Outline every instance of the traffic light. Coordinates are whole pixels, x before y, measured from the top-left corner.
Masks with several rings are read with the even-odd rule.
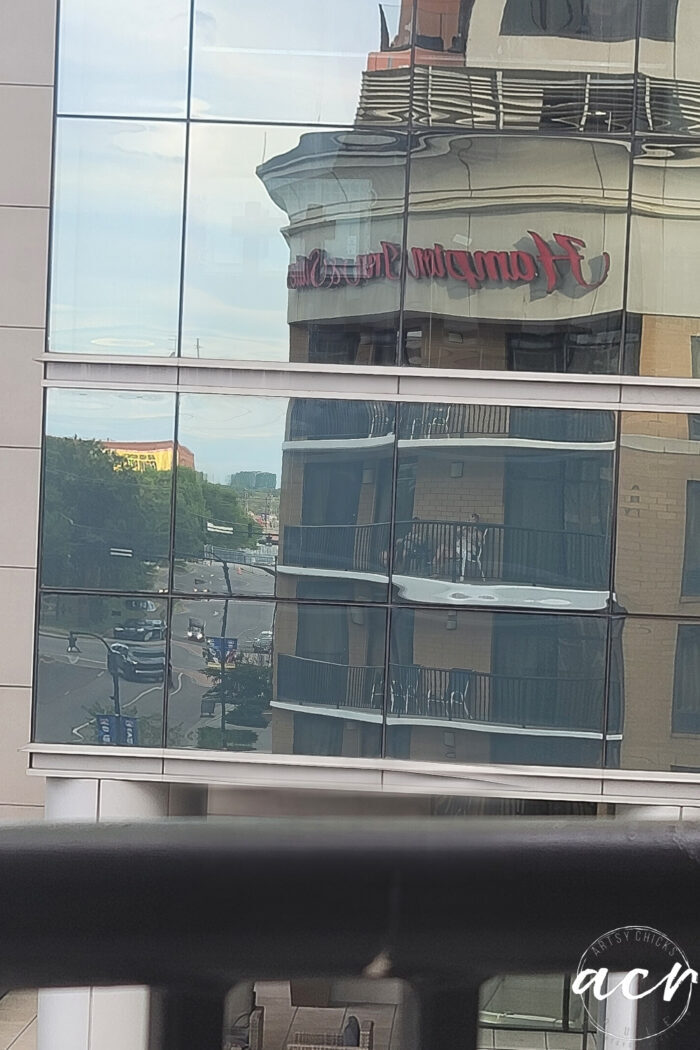
[[[248,524],[248,537],[251,538],[253,537],[253,521],[249,519]]]

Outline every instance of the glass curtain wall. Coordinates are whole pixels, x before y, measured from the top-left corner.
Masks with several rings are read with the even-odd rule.
[[[229,4],[221,0],[161,0],[147,6],[66,0],[61,10],[50,342],[53,352],[179,356],[187,358],[566,373],[693,377],[693,342],[700,334],[694,283],[700,191],[698,148],[700,88],[692,42],[700,35],[700,15],[693,0],[627,0],[623,3],[522,3],[518,0],[402,0],[378,6],[368,0],[314,0],[292,8],[281,0]]]
[[[700,575],[699,402],[678,413],[559,409],[507,403],[480,404],[327,399],[312,370],[302,397],[257,397],[206,392],[206,370],[227,360],[270,371],[302,366],[333,373],[341,391],[345,366],[375,372],[388,367],[678,377],[692,387],[700,377],[696,266],[698,86],[694,41],[700,37],[700,13],[692,0],[522,4],[511,0],[399,0],[394,4],[317,0],[293,10],[279,0],[231,5],[219,0],[156,0],[150,5],[63,0],[60,17],[49,346],[52,353],[134,361],[131,391],[49,389],[46,416],[36,737],[51,742],[104,742],[458,761],[700,771],[694,690]],[[200,364],[187,394],[149,392],[149,365],[172,358]]]

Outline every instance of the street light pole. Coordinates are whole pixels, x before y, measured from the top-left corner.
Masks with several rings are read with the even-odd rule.
[[[221,747],[225,750],[226,730],[226,707],[224,683],[226,652],[226,636],[229,600],[232,595],[229,566],[226,560],[215,557],[214,560],[221,562],[229,597],[225,599],[222,621],[220,655],[220,691],[221,713],[220,723],[221,731]]]
[[[120,680],[116,664],[115,655],[111,647],[103,637],[93,632],[82,631],[78,632],[73,631],[69,631],[67,653],[80,652],[77,643],[78,637],[91,637],[96,639],[104,645],[107,651],[107,671],[111,675],[113,683],[113,694],[110,698],[114,701],[114,714],[121,717],[120,698]]]

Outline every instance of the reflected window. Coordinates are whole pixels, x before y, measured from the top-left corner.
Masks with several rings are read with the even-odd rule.
[[[682,590],[683,595],[700,595],[700,481],[688,481],[686,488],[686,513],[684,559]]]
[[[170,537],[170,509],[174,461],[194,467],[194,454],[185,446],[174,447],[174,395],[64,390],[49,390],[47,400],[43,495],[43,518],[41,572],[42,585],[91,590],[162,591],[167,587]]]
[[[166,122],[154,123],[113,121],[71,120],[65,118],[58,121],[54,199],[49,348],[54,351],[99,354],[121,354],[175,356],[177,349],[184,166],[184,124]]]
[[[700,595],[700,460],[697,454],[697,417],[683,413],[623,413],[621,423],[621,435],[616,554],[616,595],[621,605],[628,611],[674,616],[695,615],[692,605]]]
[[[700,733],[700,694],[698,690],[700,679],[700,625],[683,624],[678,626],[673,687],[673,712],[672,727],[674,732],[695,734]]]
[[[58,111],[70,114],[99,114],[123,116],[184,116],[186,111],[189,25],[189,0],[115,0],[62,0],[60,12],[58,74]]]
[[[700,734],[700,708],[697,683],[700,670],[700,624],[664,617],[653,619],[635,616],[626,618],[624,625],[624,703],[618,733],[612,724],[608,730],[608,763],[623,769],[668,771],[679,766],[698,766],[700,762],[699,740],[688,738]],[[619,673],[613,665],[612,673]]]
[[[584,40],[610,42],[631,40],[637,33],[637,0],[615,0],[614,5],[608,0],[507,0],[501,25],[501,35],[570,37]],[[677,9],[677,0],[645,0],[642,9],[641,36],[653,40],[674,41]]]
[[[390,695],[388,701],[389,748],[391,756],[435,761],[524,763],[542,765],[600,765],[605,677],[606,621],[579,617],[470,613],[461,610],[395,610],[392,619]]]
[[[43,593],[39,612],[37,676],[35,687],[35,720],[34,739],[43,743],[137,747],[162,747],[164,688],[172,673],[166,662],[167,610],[165,602],[158,598],[99,596]]]

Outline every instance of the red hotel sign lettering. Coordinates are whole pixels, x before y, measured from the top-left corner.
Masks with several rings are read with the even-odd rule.
[[[563,275],[556,264],[565,264],[578,285],[589,291],[598,288],[607,278],[610,268],[610,255],[606,252],[602,253],[603,267],[602,277],[592,283],[585,279],[582,267],[585,258],[581,251],[587,247],[583,240],[566,234],[553,234],[558,250],[553,250],[549,243],[535,231],[527,231],[534,242],[535,253],[521,250],[501,251],[473,251],[447,249],[436,243],[433,248],[411,247],[406,254],[407,273],[416,280],[448,278],[464,283],[476,290],[488,281],[496,281],[510,284],[529,283],[541,275],[546,279],[547,292],[553,292]],[[402,252],[399,244],[382,241],[380,251],[357,256],[353,259],[331,257],[322,249],[315,249],[307,256],[298,256],[288,269],[287,287],[294,290],[357,286],[364,282],[382,278],[395,282],[400,277]]]

